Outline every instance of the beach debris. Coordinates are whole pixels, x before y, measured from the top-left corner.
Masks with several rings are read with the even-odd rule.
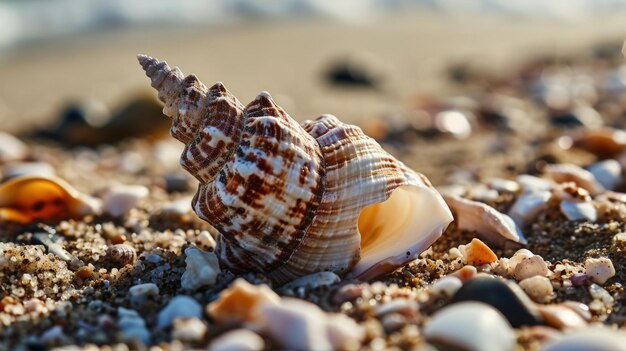
[[[37,221],[46,221],[81,218],[99,212],[100,204],[98,200],[79,192],[62,179],[52,176],[19,176],[0,184],[0,221],[15,222],[25,224]]]
[[[597,211],[593,203],[588,201],[563,200],[560,204],[560,211],[568,220],[573,221],[584,220],[592,222],[596,221],[598,217]]]
[[[532,254],[531,256],[522,259],[514,265],[513,274],[514,278],[519,281],[535,276],[541,276],[545,277],[549,276],[551,272],[543,258],[541,256]],[[516,252],[515,256],[519,255]],[[521,252],[520,256],[524,254]]]
[[[222,290],[217,300],[214,301],[207,305],[207,314],[212,317],[215,322],[220,325],[240,325],[246,323],[259,323],[258,321],[264,317],[260,315],[261,307],[265,305],[274,305],[279,303],[280,298],[272,289],[265,285],[253,285],[241,278],[233,282],[229,288]]]
[[[364,52],[350,54],[344,58],[336,59],[328,69],[326,75],[326,80],[333,85],[345,87],[353,87],[380,88],[386,75],[380,63],[372,54]]]
[[[192,205],[199,217],[207,221],[220,232],[216,252],[222,265],[235,272],[261,271],[280,284],[319,271],[332,271],[341,276],[349,272],[352,278],[367,280],[391,271],[416,258],[437,239],[452,220],[452,215],[441,197],[424,176],[411,170],[387,153],[372,139],[364,135],[358,127],[344,124],[334,116],[326,115],[299,125],[277,106],[269,94],[264,92],[245,108],[220,82],[208,89],[193,75],[184,77],[178,68],[171,69],[166,63],[140,54],[139,61],[165,105],[163,113],[172,118],[171,134],[186,145],[181,158],[181,165],[201,182]]]
[[[467,301],[473,301],[482,302],[492,306],[499,311],[509,322],[514,327],[540,325],[542,322],[541,314],[535,305],[518,285],[509,281],[494,277],[477,277],[468,281],[457,291],[452,300],[452,303]]]
[[[181,287],[187,291],[195,291],[200,288],[213,286],[215,284],[217,277],[220,272],[219,262],[215,253],[202,251],[193,247],[188,247],[185,251],[186,259],[185,257],[186,268],[181,278]]]
[[[103,196],[103,211],[114,217],[120,217],[126,215],[131,209],[135,208],[140,200],[148,196],[149,192],[149,189],[141,185],[116,185],[109,188]]]
[[[151,340],[151,335],[144,320],[137,311],[118,306],[118,317],[117,324],[121,335],[121,339],[126,342],[139,341],[145,345],[149,345]]]
[[[29,150],[26,144],[16,137],[8,133],[4,132],[0,132],[0,165],[9,162],[23,160],[28,154]]]
[[[445,307],[434,314],[431,320],[424,326],[423,333],[426,339],[431,343],[442,346],[442,349],[455,349],[473,351],[500,351],[515,350],[516,336],[508,321],[497,310],[486,304],[475,302],[463,302]]]
[[[607,160],[604,160],[593,164],[588,167],[588,170],[594,177],[605,189],[609,190],[613,190],[621,184],[622,167],[618,161],[611,159]]]
[[[596,283],[601,285],[614,276],[615,276],[616,272],[615,268],[612,262],[609,258],[605,257],[601,257],[599,258],[590,258],[586,259],[584,264],[585,268],[585,274],[590,277],[592,281]]]
[[[137,258],[136,250],[132,247],[128,245],[124,244],[117,244],[108,247],[106,253],[106,254],[113,266],[120,268],[126,266],[124,265],[133,264]]]
[[[599,183],[591,172],[573,164],[566,164],[552,164],[544,166],[544,175],[558,183],[563,183],[574,182],[577,186],[586,190],[593,195],[603,192],[606,189]]]
[[[580,133],[572,138],[572,145],[590,152],[603,159],[613,157],[625,151],[626,149],[626,132],[620,129],[614,129],[605,127],[600,129],[582,129]]]
[[[55,176],[55,170],[53,166],[48,163],[44,162],[20,162],[16,163],[11,163],[3,168],[4,174],[3,181],[16,177],[25,176],[34,176],[51,177]]]
[[[569,329],[577,329],[587,327],[587,321],[578,313],[568,306],[563,304],[539,304],[538,306],[542,316],[546,325],[562,330]]]
[[[159,313],[157,319],[157,329],[164,329],[172,325],[175,320],[179,318],[193,317],[200,318],[202,315],[202,306],[195,300],[189,296],[179,295],[172,298],[164,308]]]
[[[599,351],[626,351],[626,337],[623,332],[600,326],[581,329],[577,329],[567,333],[563,336],[543,346],[542,351],[586,351],[590,350]]]
[[[175,319],[173,323],[172,334],[172,338],[186,342],[198,342],[204,339],[208,329],[206,324],[200,319],[195,317],[190,317],[188,318],[179,318]]]
[[[465,263],[475,266],[480,266],[489,263],[495,262],[499,259],[494,252],[484,243],[480,239],[474,238],[470,243],[464,246],[462,251],[464,254],[464,259]]]
[[[530,224],[548,206],[548,201],[551,199],[552,195],[551,191],[541,190],[539,191],[532,191],[526,192],[519,196],[512,206],[509,210],[508,214],[519,227],[523,228]]]
[[[537,302],[545,303],[551,300],[553,293],[553,287],[551,282],[549,278],[539,275],[535,275],[521,280],[518,284],[530,298]]]
[[[281,289],[286,290],[291,289],[295,289],[305,287],[312,289],[317,289],[317,288],[330,286],[341,282],[341,278],[336,274],[332,272],[317,272],[294,280],[284,285]]]
[[[478,236],[486,241],[499,245],[503,245],[506,241],[511,241],[522,244],[526,244],[526,240],[521,230],[515,223],[511,217],[498,211],[492,207],[481,202],[470,200],[452,195],[443,195],[444,199],[454,214],[457,225],[460,230],[476,232]]]
[[[431,286],[430,290],[435,294],[442,294],[450,297],[454,295],[463,285],[463,281],[459,278],[453,275],[449,275],[441,278],[435,281]]]
[[[261,351],[265,349],[265,342],[259,335],[247,329],[236,329],[227,332],[214,339],[209,346],[209,351]]]
[[[159,289],[157,285],[153,283],[144,283],[135,285],[129,288],[130,300],[132,305],[136,308],[141,308],[146,305],[149,299],[153,299],[159,296]]]

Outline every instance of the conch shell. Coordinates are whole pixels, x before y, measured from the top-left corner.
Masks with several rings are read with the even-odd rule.
[[[138,59],[165,106],[163,112],[172,119],[171,135],[186,144],[180,161],[182,166],[201,182],[192,203],[195,212],[221,232],[216,249],[222,265],[236,272],[261,271],[280,284],[317,271],[330,271],[360,279],[369,279],[388,272],[414,259],[437,239],[453,218],[446,204],[424,175],[415,172],[387,153],[358,127],[342,123],[334,116],[326,115],[300,125],[278,106],[266,91],[245,107],[220,82],[208,88],[193,75],[184,77],[178,68],[171,69],[166,63],[140,54]]]
[[[75,189],[64,180],[55,176],[20,176],[11,179],[0,185],[0,222],[7,221],[25,224],[38,220],[53,220],[79,218],[96,213],[99,209],[98,200],[81,193]]]

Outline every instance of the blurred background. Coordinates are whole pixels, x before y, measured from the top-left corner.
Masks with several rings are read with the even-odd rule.
[[[465,140],[483,125],[505,117],[508,131],[546,113],[557,123],[592,126],[594,117],[573,113],[582,105],[601,112],[599,94],[626,88],[620,52],[626,33],[626,1],[612,0],[480,0],[464,1],[442,0],[221,0],[209,1],[189,0],[167,1],[143,0],[0,0],[0,129],[20,135],[45,138],[71,145],[108,143],[168,127],[168,121],[158,113],[160,108],[135,57],[139,52],[154,56],[180,67],[185,74],[194,73],[207,85],[221,80],[245,104],[265,89],[297,120],[311,119],[327,112],[363,127],[369,134],[389,143],[392,152],[401,153],[408,128],[420,138],[433,135],[433,129]],[[611,111],[618,117],[623,116],[621,105]],[[586,101],[590,88],[596,97]],[[532,106],[518,106],[526,100],[532,101]],[[494,96],[514,99],[497,100],[494,108]],[[538,103],[542,113],[532,112]],[[421,160],[408,157],[410,164]]]

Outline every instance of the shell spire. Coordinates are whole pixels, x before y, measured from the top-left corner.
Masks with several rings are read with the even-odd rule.
[[[194,211],[220,232],[216,248],[221,266],[240,273],[250,271],[262,272],[277,282],[282,283],[314,272],[329,271],[359,279],[370,279],[386,273],[414,259],[440,236],[452,219],[452,214],[441,196],[432,186],[426,177],[410,169],[385,151],[358,127],[342,123],[334,116],[326,115],[300,125],[275,103],[269,93],[263,92],[244,108],[220,82],[207,90],[194,76],[183,77],[177,68],[171,69],[165,63],[146,56],[139,56],[139,60],[165,104],[164,113],[172,118],[172,135],[187,144],[181,158],[182,166],[201,181],[192,203]]]

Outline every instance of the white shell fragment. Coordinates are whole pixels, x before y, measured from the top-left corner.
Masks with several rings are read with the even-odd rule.
[[[578,166],[571,164],[549,164],[544,169],[544,174],[558,183],[573,182],[578,186],[585,189],[592,194],[597,194],[605,190],[603,186],[598,182],[592,173]]]
[[[521,230],[510,217],[483,203],[462,198],[455,196],[444,195],[444,199],[452,210],[456,217],[458,228],[462,230],[477,232],[479,236],[487,241],[498,244],[502,244],[508,240],[518,243],[525,244],[526,240]]]
[[[601,285],[605,283],[609,279],[613,277],[616,273],[616,271],[611,260],[606,257],[602,257],[598,258],[589,258],[585,260],[585,274],[591,277],[594,282]]]
[[[622,168],[619,162],[610,158],[609,160],[604,160],[593,164],[588,167],[588,170],[603,187],[608,190],[613,190],[620,184],[621,180]]]
[[[146,345],[150,344],[151,335],[145,324],[145,322],[138,312],[134,310],[121,307],[118,307],[118,319],[117,323],[122,335],[122,340],[126,342],[130,342],[134,340],[138,340],[142,342]]]
[[[145,186],[137,185],[117,185],[110,188],[103,197],[103,210],[107,213],[115,217],[119,217],[128,213],[131,209],[135,208],[139,200],[148,196],[149,190]]]
[[[521,188],[519,183],[515,181],[501,178],[490,178],[487,182],[488,186],[493,189],[499,192],[506,192],[517,193]]]
[[[521,187],[523,191],[527,193],[530,192],[534,192],[549,191],[556,186],[554,181],[533,176],[532,175],[522,174],[517,177],[517,182]]]
[[[329,286],[340,282],[341,278],[336,274],[332,272],[318,272],[294,280],[284,285],[281,289],[294,289],[302,287],[308,287],[314,289],[324,286]]]
[[[205,252],[193,247],[190,247],[185,250],[186,260],[186,269],[181,278],[181,287],[187,291],[195,291],[203,287],[209,287],[214,285],[220,270],[219,263],[216,255],[212,252]]]
[[[527,192],[519,196],[509,211],[509,215],[518,226],[522,228],[531,223],[538,216],[540,212],[546,208],[548,202],[552,196],[551,191],[540,190],[539,191]]]
[[[265,342],[258,334],[246,329],[235,329],[227,332],[214,339],[212,343],[209,346],[209,351],[261,351],[265,349]]]
[[[424,326],[423,334],[430,343],[441,345],[445,347],[473,351],[509,351],[514,350],[516,343],[516,336],[509,323],[497,310],[487,304],[475,302],[461,302],[445,307],[433,315],[432,319]]]
[[[592,222],[596,221],[598,216],[596,208],[592,202],[579,201],[567,200],[563,200],[560,204],[560,209],[563,214],[567,219],[571,221],[584,220]]]
[[[169,327],[177,318],[188,317],[195,317],[200,318],[202,315],[202,307],[198,302],[189,296],[179,295],[172,298],[169,302],[159,313],[157,319],[157,329],[163,329]]]

